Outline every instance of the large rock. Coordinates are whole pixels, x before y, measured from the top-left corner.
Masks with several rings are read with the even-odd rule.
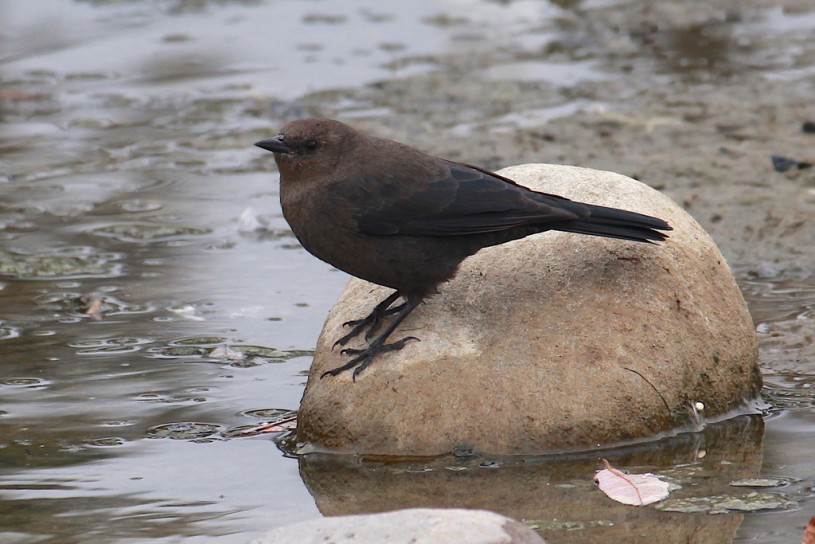
[[[573,167],[537,164],[505,168],[501,174],[535,189],[591,203],[628,209],[664,218],[675,228],[663,244],[645,244],[573,234],[550,232],[484,250],[464,261],[458,274],[405,321],[392,338],[414,335],[422,342],[410,342],[401,351],[382,354],[352,383],[350,372],[320,380],[320,374],[348,360],[331,346],[344,333],[343,322],[364,316],[391,291],[353,278],[328,316],[319,341],[299,413],[298,439],[319,450],[396,455],[437,455],[464,445],[492,454],[535,453],[586,448],[643,439],[700,423],[700,417],[720,418],[739,410],[758,395],[761,385],[754,328],[741,293],[714,242],[690,216],[667,197],[641,183],[617,174]]]
[[[544,540],[533,531],[518,521],[485,510],[445,509],[434,509],[420,508],[377,514],[331,517],[289,525],[271,531],[261,538],[254,540],[251,544],[459,544],[546,544]]]

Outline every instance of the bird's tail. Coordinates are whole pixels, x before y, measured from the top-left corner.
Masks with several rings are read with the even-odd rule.
[[[554,228],[562,231],[648,243],[662,241],[669,237],[663,231],[669,231],[673,229],[667,222],[655,217],[619,209],[592,205],[586,205],[591,215],[587,218],[563,223]]]

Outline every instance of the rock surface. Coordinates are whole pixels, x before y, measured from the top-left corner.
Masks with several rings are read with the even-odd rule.
[[[445,544],[449,543],[488,544],[545,544],[544,540],[533,531],[518,521],[484,510],[444,509],[410,509],[378,514],[331,517],[289,525],[271,531],[261,538],[254,540],[252,544],[365,544]]]
[[[699,423],[701,416],[720,419],[757,395],[761,385],[754,328],[742,296],[718,248],[696,222],[669,198],[635,180],[613,173],[565,166],[533,164],[507,168],[500,173],[534,189],[592,203],[633,210],[666,219],[675,229],[664,244],[652,245],[563,233],[550,232],[484,250],[464,261],[458,274],[405,321],[392,338],[409,335],[421,338],[397,352],[381,354],[354,384],[349,373],[320,380],[320,374],[348,359],[331,346],[343,333],[344,321],[364,316],[391,291],[353,278],[328,316],[320,338],[299,414],[298,439],[319,450],[396,455],[437,455],[463,445],[494,454],[543,453],[639,440]]]

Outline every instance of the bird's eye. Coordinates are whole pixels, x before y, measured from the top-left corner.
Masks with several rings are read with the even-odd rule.
[[[317,141],[312,139],[308,139],[304,144],[305,149],[309,151],[313,151],[317,149],[318,145]]]

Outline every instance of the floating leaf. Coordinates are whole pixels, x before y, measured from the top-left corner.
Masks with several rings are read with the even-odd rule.
[[[607,460],[603,459],[605,469],[596,472],[595,481],[599,487],[608,497],[621,503],[636,506],[644,506],[665,499],[669,494],[669,484],[650,473],[642,474],[626,474],[612,467]]]
[[[87,308],[83,314],[95,320],[100,320],[103,315],[103,301],[101,298],[91,297],[88,302]]]

